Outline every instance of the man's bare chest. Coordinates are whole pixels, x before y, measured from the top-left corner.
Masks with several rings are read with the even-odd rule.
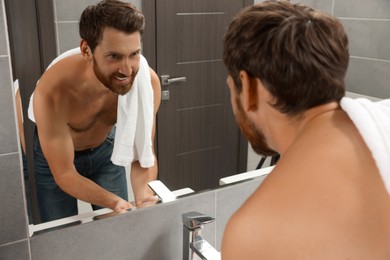
[[[117,97],[115,98],[110,97],[110,98],[103,97],[101,98],[81,100],[76,100],[76,102],[70,106],[69,111],[69,127],[76,132],[82,132],[90,130],[91,128],[112,126],[116,123],[117,117]]]

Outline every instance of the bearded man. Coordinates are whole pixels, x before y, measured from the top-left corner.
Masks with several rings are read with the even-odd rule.
[[[143,14],[130,4],[115,0],[105,0],[85,9],[80,17],[79,29],[81,38],[80,47],[77,53],[61,59],[47,69],[40,79],[34,92],[32,105],[36,128],[34,139],[34,160],[38,202],[42,221],[49,221],[77,214],[77,199],[91,203],[94,209],[107,208],[120,212],[133,207],[128,201],[128,195],[125,168],[112,162],[111,158],[114,148],[115,127],[118,116],[118,99],[131,91],[143,58],[141,54],[141,39],[145,23]],[[136,205],[156,199],[147,183],[157,178],[157,164],[152,146],[152,161],[145,168],[136,158],[131,164],[131,181]],[[145,134],[152,145],[155,134],[155,120],[160,101],[161,92],[159,79],[154,71],[147,66],[147,72],[150,76],[146,85],[153,94],[151,105],[152,116],[151,131]],[[136,121],[130,123],[135,125]]]

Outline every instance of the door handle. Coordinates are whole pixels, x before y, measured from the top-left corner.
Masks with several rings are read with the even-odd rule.
[[[161,82],[162,86],[166,86],[172,84],[170,83],[182,82],[186,82],[187,78],[185,77],[170,78],[170,76],[168,75],[162,75],[161,78]]]

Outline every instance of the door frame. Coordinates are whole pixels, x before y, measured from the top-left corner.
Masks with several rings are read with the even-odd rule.
[[[142,0],[142,11],[145,17],[146,21],[145,30],[143,36],[143,54],[148,61],[150,67],[158,73],[157,63],[157,59],[156,20],[156,0]],[[248,142],[241,132],[239,132],[238,163],[238,167],[239,173],[248,171],[247,170]],[[242,0],[244,7],[249,6],[254,4],[254,0]],[[158,135],[158,131],[156,131],[155,149],[158,159],[158,151],[157,141],[159,137]],[[158,128],[158,125],[155,127]]]

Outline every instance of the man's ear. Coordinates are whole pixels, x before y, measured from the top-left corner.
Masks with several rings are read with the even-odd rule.
[[[257,88],[257,81],[255,77],[251,77],[245,70],[241,70],[239,73],[240,78],[242,85],[241,101],[242,103],[243,109],[248,112],[251,111],[256,110],[257,108],[258,95]]]
[[[80,47],[81,53],[86,60],[91,60],[92,58],[92,54],[91,50],[89,46],[85,40],[81,40],[80,45]]]

